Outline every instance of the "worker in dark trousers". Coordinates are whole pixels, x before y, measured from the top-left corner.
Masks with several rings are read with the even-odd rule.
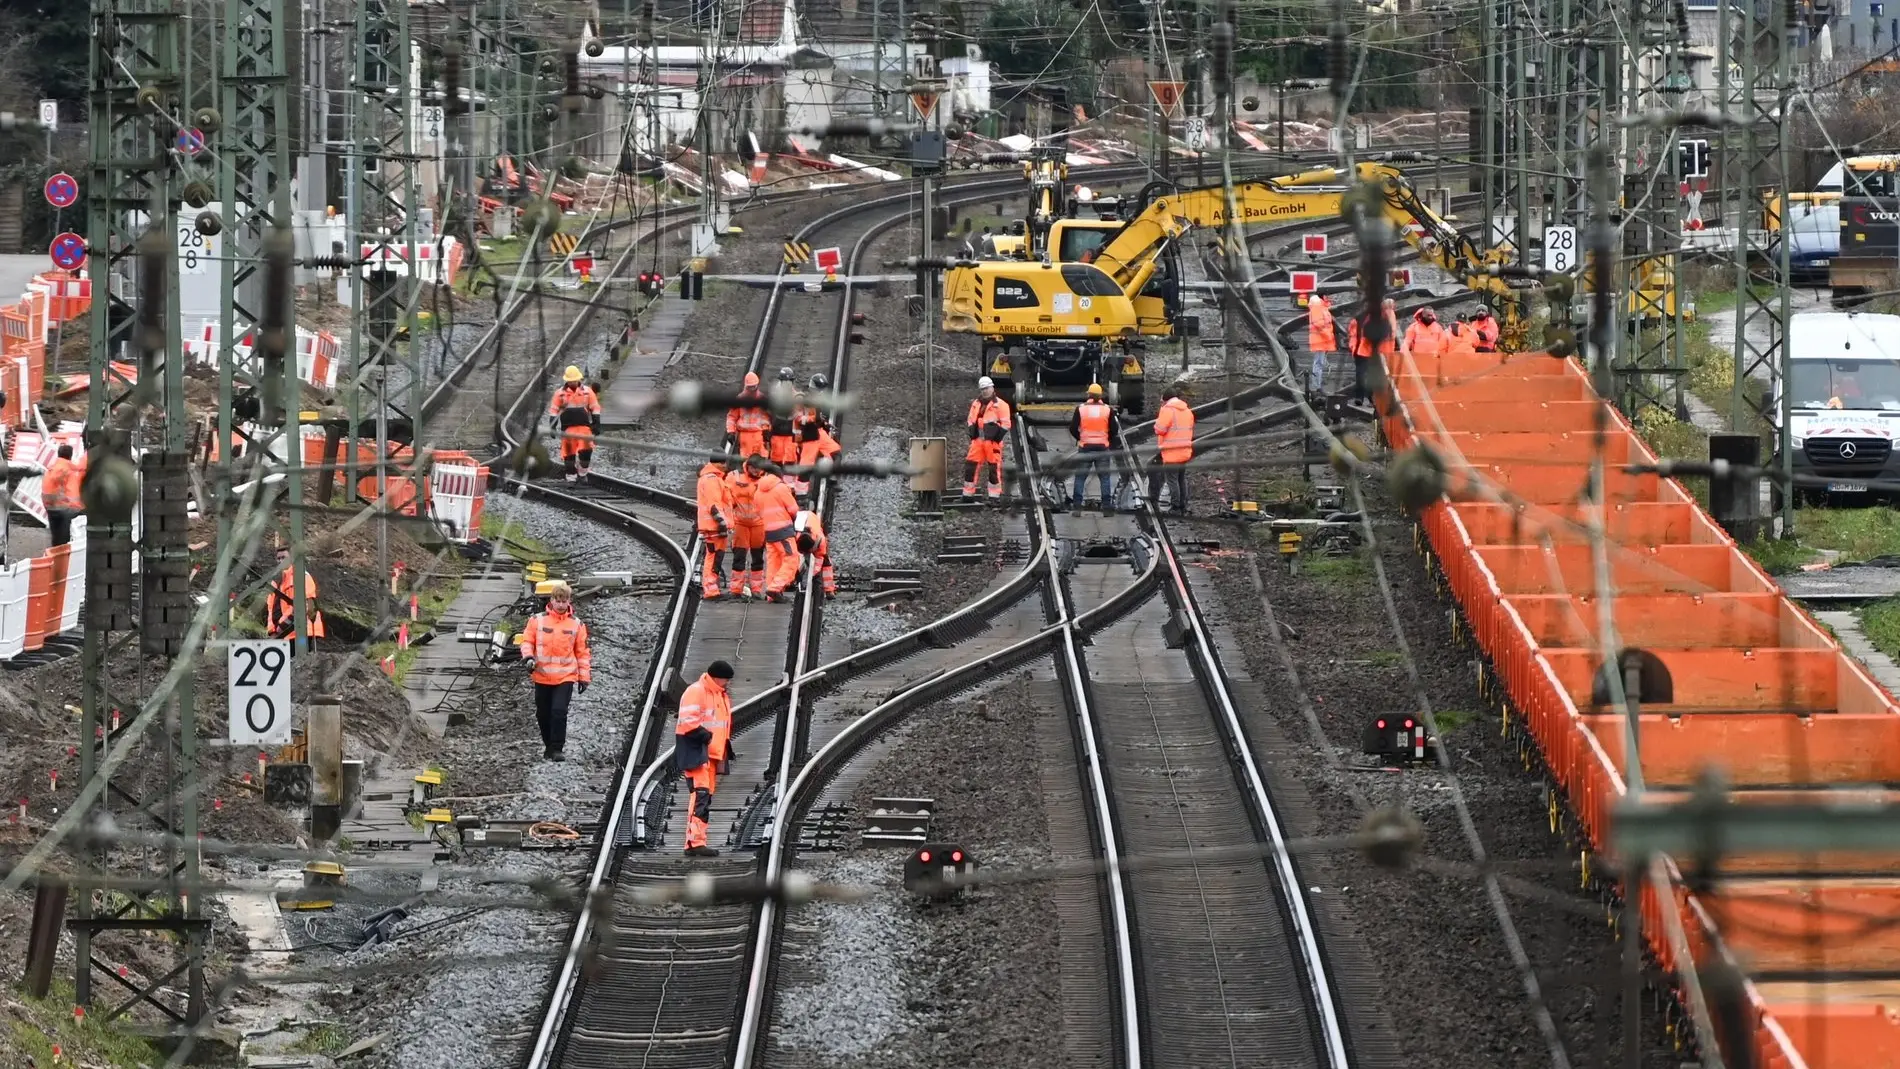
[[[73,459],[72,445],[61,444],[56,457],[42,476],[41,493],[48,520],[48,525],[52,547],[70,543],[72,521],[84,510],[79,488],[83,469]]]
[[[1187,465],[1193,456],[1195,414],[1177,388],[1171,387],[1163,391],[1164,402],[1153,425],[1159,456],[1149,472],[1148,497],[1159,510],[1164,481],[1172,484],[1173,497],[1170,510],[1180,515],[1187,512]]]
[[[675,763],[691,789],[684,854],[695,857],[718,857],[719,851],[708,844],[707,838],[712,802],[718,776],[726,771],[733,756],[729,743],[732,722],[730,683],[736,672],[725,660],[715,660],[703,675],[681,695],[676,726]]]
[[[1091,383],[1087,389],[1087,399],[1073,411],[1069,429],[1078,444],[1077,466],[1073,481],[1071,508],[1079,512],[1083,506],[1086,481],[1091,468],[1098,474],[1101,507],[1105,512],[1113,507],[1114,497],[1111,488],[1113,473],[1112,447],[1120,440],[1112,408],[1103,401],[1104,390],[1100,383]]]
[[[533,669],[537,721],[544,745],[544,757],[552,761],[564,760],[567,714],[571,698],[577,692],[584,694],[591,680],[591,656],[586,625],[574,616],[571,587],[562,580],[547,583],[547,609],[529,620],[522,633],[521,656]]]

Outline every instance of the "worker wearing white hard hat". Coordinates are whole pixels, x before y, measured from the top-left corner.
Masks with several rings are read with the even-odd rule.
[[[990,377],[984,376],[978,379],[978,397],[971,402],[967,422],[970,444],[966,454],[965,497],[975,497],[985,467],[992,473],[986,488],[990,499],[1000,499],[1003,493],[1002,478],[1003,443],[1013,422],[1008,403],[996,395],[995,384]]]

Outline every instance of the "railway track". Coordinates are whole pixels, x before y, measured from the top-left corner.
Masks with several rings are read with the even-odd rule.
[[[839,697],[897,686],[914,699],[1021,656],[1026,644],[1053,643],[1078,627],[1099,627],[1128,603],[1113,596],[1053,631],[1046,627],[1026,639],[1022,602],[1052,576],[1049,539],[1039,537],[1025,567],[958,612],[885,643],[823,665],[817,663],[823,603],[800,595],[794,605],[699,603],[696,586],[699,545],[691,530],[690,502],[682,496],[597,474],[578,484],[509,485],[623,529],[661,552],[681,577],[651,664],[622,773],[608,801],[601,846],[589,878],[590,898],[574,930],[529,1058],[529,1066],[660,1065],[752,1065],[763,1049],[781,917],[776,903],[741,903],[688,910],[646,905],[637,888],[681,883],[690,872],[726,877],[783,875],[799,840],[786,814],[811,803],[797,791],[827,774],[815,755],[868,744]],[[713,826],[737,852],[710,862],[654,854],[653,849],[675,844],[685,814],[676,807],[664,729],[683,681],[718,656],[738,666],[735,696],[750,696],[735,709],[733,768],[721,783]],[[838,313],[828,352],[818,331],[779,334],[784,285],[773,290],[747,365],[764,377],[775,363],[827,366],[842,390],[848,381],[851,287],[831,297]],[[798,241],[850,226],[860,230],[846,269],[853,274],[874,236],[910,215],[909,194],[897,194],[833,212],[805,227]],[[501,419],[503,446],[510,448],[539,422],[524,393]],[[950,186],[945,201],[989,199],[1020,182],[1014,175]],[[574,321],[540,370],[548,376],[586,322]],[[836,487],[820,479],[815,506],[828,515]],[[1140,168],[1106,168],[1091,176],[1098,179]],[[1156,581],[1154,568],[1134,588]]]

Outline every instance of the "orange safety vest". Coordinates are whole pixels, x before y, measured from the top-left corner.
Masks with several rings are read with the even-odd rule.
[[[1079,434],[1078,445],[1085,447],[1108,447],[1109,437],[1112,412],[1104,402],[1089,400],[1078,407]]]
[[[1444,327],[1436,322],[1429,324],[1415,320],[1407,329],[1405,336],[1405,346],[1417,355],[1435,355],[1446,349],[1447,339]]]
[[[519,649],[524,658],[533,658],[536,662],[532,677],[534,683],[552,685],[573,682],[591,682],[591,656],[586,625],[577,619],[572,612],[558,613],[550,609],[531,618],[523,631],[524,639]]]
[[[700,471],[696,488],[697,528],[701,534],[714,534],[730,523],[727,514],[731,507],[731,493],[720,465],[706,464]]]
[[[84,507],[80,494],[81,470],[79,464],[69,458],[57,457],[43,474],[41,491],[44,505],[47,509],[79,510]]]
[[[675,735],[684,735],[703,727],[712,735],[708,747],[708,756],[715,761],[726,757],[732,722],[730,692],[723,682],[703,673],[698,681],[688,687],[681,696]]]
[[[739,444],[739,450],[742,455],[764,454],[765,448],[765,436],[771,425],[770,413],[763,407],[763,394],[754,387],[742,391],[739,404],[728,410],[726,430],[728,434],[734,436]]]
[[[743,470],[735,470],[726,475],[730,504],[730,519],[736,525],[755,526],[761,522],[758,499],[758,482],[745,475]]]
[[[1469,323],[1456,323],[1447,329],[1446,340],[1446,352],[1450,355],[1473,355],[1476,351],[1476,335]]]
[[[1495,319],[1486,317],[1472,321],[1472,325],[1476,336],[1476,350],[1482,352],[1490,352],[1495,351],[1500,332],[1500,328]]]
[[[592,435],[592,417],[599,415],[602,409],[592,388],[585,385],[565,385],[554,393],[547,415],[557,417],[563,434]]]
[[[1330,310],[1330,306],[1324,297],[1314,293],[1309,299],[1307,308],[1308,326],[1308,347],[1311,352],[1334,352],[1337,345],[1335,322]]]
[[[281,628],[286,632],[279,637],[294,639],[299,637],[294,630],[295,603],[293,592],[295,588],[293,567],[286,567],[269,589],[267,600],[267,618],[273,633]],[[313,575],[305,571],[304,600],[310,639],[326,637],[326,630],[321,613],[317,611],[318,588]]]
[[[980,437],[985,437],[984,430],[993,425],[1007,431],[1012,425],[1010,406],[999,397],[995,397],[986,402],[982,398],[972,399],[966,424],[970,426],[978,427]]]
[[[1191,408],[1183,399],[1176,397],[1166,401],[1156,416],[1154,428],[1156,440],[1160,448],[1160,458],[1163,463],[1172,464],[1184,463],[1192,458],[1195,416]]]
[[[796,498],[789,486],[773,474],[767,473],[758,480],[756,493],[761,523],[770,538],[774,532],[789,531],[799,510]]]
[[[828,557],[828,542],[822,521],[814,511],[805,510],[798,513],[794,521],[794,529],[797,534],[810,534],[814,543],[812,553],[814,557],[822,559]]]

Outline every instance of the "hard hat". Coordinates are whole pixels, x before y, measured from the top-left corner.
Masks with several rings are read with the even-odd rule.
[[[571,365],[565,368],[563,375],[564,381],[570,383],[577,383],[582,381],[583,376],[581,370],[576,366]]]
[[[828,389],[828,380],[826,376],[822,374],[814,374],[809,381],[809,388],[815,391],[822,391]]]
[[[757,387],[760,383],[759,377],[756,373],[748,372],[744,377],[744,385],[748,387]]]
[[[1091,383],[1087,389],[1088,396],[1092,398],[1102,396],[1104,392],[1102,385],[1098,383]]]
[[[978,389],[990,389],[994,388],[994,381],[988,376],[981,376],[977,382]]]
[[[789,382],[794,380],[795,373],[792,367],[787,366],[781,368],[778,375],[779,381]]]

